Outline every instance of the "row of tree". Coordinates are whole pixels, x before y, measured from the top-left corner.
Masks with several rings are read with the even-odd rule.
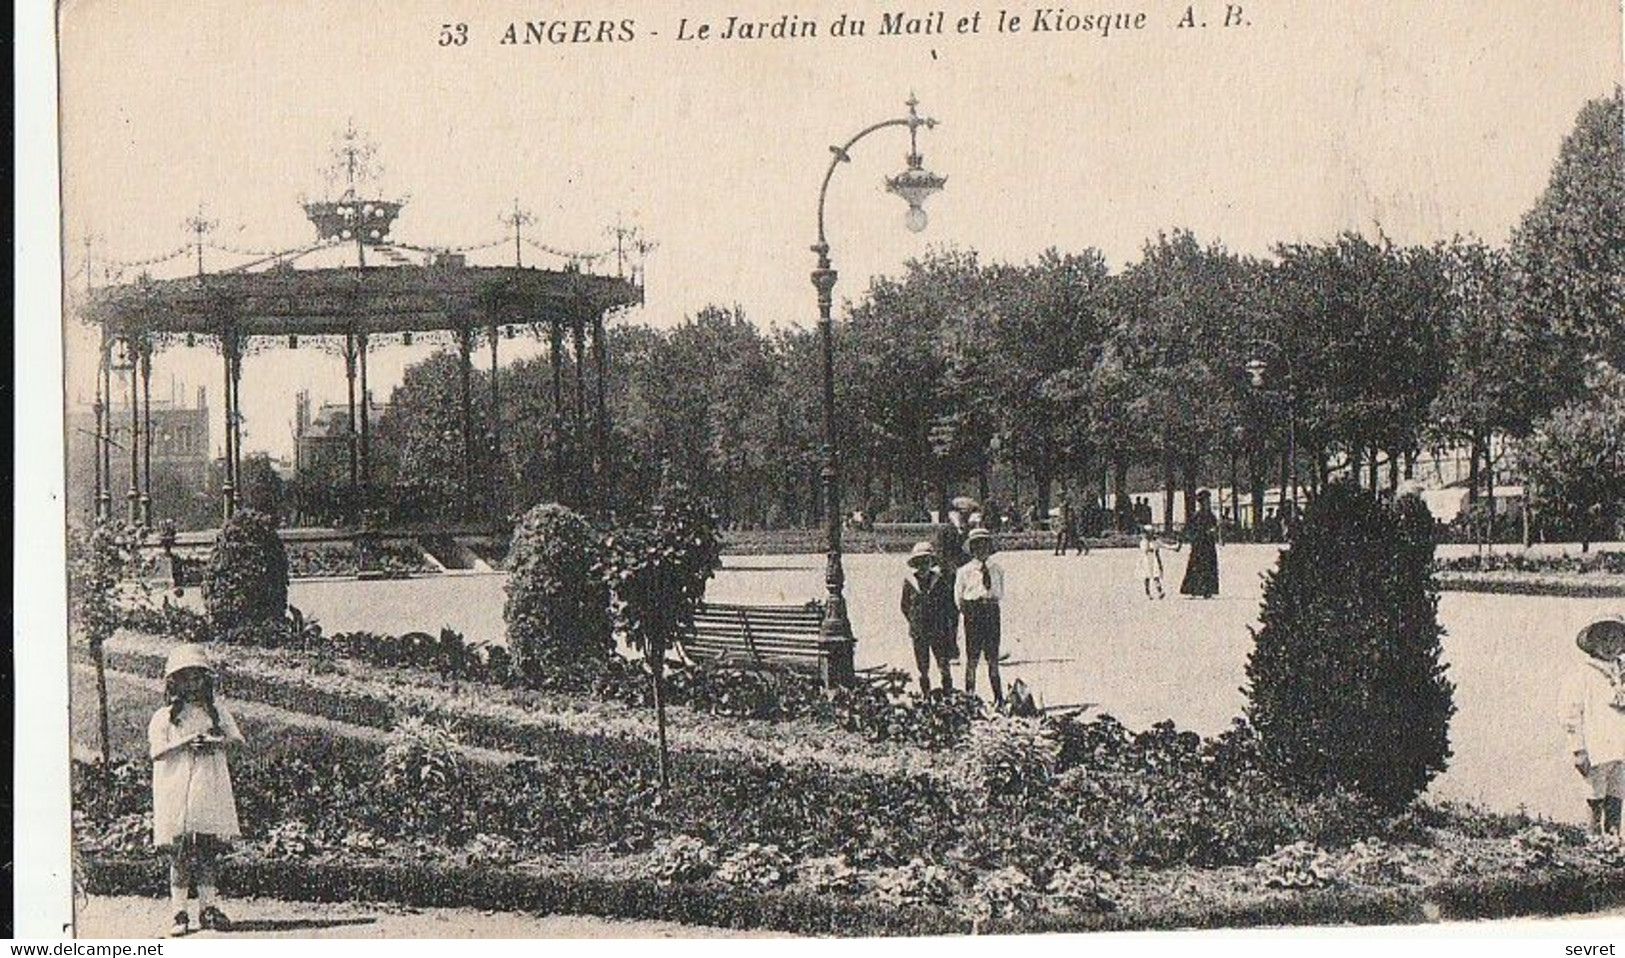
[[[1427,449],[1470,449],[1472,491],[1493,494],[1498,449],[1519,448],[1541,459],[1521,471],[1540,478],[1548,514],[1591,527],[1618,512],[1618,482],[1576,481],[1599,463],[1620,473],[1618,409],[1607,370],[1625,368],[1625,163],[1621,151],[1621,97],[1588,103],[1555,164],[1550,184],[1503,249],[1465,238],[1418,247],[1348,233],[1321,244],[1283,244],[1268,257],[1243,256],[1183,230],[1157,236],[1131,265],[1113,274],[1099,250],[1049,251],[1027,264],[985,263],[972,251],[937,252],[871,284],[837,328],[838,428],[848,506],[903,518],[945,501],[954,491],[1027,490],[1036,512],[1048,512],[1056,485],[1082,497],[1161,486],[1167,505],[1209,483],[1249,491],[1259,517],[1267,486],[1285,487],[1298,474],[1313,489],[1340,473],[1370,488],[1396,485]],[[606,470],[622,503],[675,480],[709,498],[729,526],[811,525],[820,512],[819,348],[814,330],[763,327],[737,308],[709,308],[668,330],[631,325],[612,330],[607,386],[614,441]],[[466,504],[456,357],[441,353],[411,368],[376,433],[395,460],[384,472],[419,491],[406,499],[430,511]],[[561,464],[587,452],[570,429],[554,430],[551,370],[544,361],[523,361],[499,372],[501,449],[476,465],[492,486],[519,491],[510,514],[550,496]],[[474,422],[489,423],[488,373],[474,373]]]

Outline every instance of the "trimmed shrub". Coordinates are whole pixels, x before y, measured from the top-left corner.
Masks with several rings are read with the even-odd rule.
[[[602,659],[612,651],[608,592],[595,571],[598,558],[598,539],[587,520],[558,504],[542,504],[528,511],[514,530],[508,562],[507,600],[504,614],[515,667],[530,676],[551,668]]]
[[[1322,795],[1343,789],[1365,796],[1385,811],[1399,811],[1421,793],[1449,760],[1448,723],[1454,711],[1453,687],[1440,660],[1443,630],[1437,619],[1437,590],[1432,578],[1432,518],[1418,497],[1406,496],[1390,507],[1352,485],[1338,482],[1310,502],[1294,541],[1265,579],[1261,624],[1247,666],[1248,716],[1266,761],[1284,781],[1309,794]]]
[[[246,626],[282,621],[287,614],[289,568],[287,555],[277,532],[276,517],[250,510],[240,510],[222,526],[203,576],[202,591],[206,611],[217,631],[229,631]]]

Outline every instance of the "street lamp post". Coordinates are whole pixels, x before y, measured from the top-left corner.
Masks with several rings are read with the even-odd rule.
[[[824,681],[827,687],[850,684],[854,676],[852,632],[844,598],[844,574],[841,551],[842,518],[835,413],[833,334],[831,312],[837,273],[832,265],[825,227],[826,194],[837,166],[849,161],[852,147],[873,132],[892,127],[907,127],[911,147],[904,172],[886,179],[887,190],[903,198],[909,207],[905,222],[908,229],[916,233],[924,229],[928,221],[922,202],[944,186],[945,178],[924,170],[917,145],[918,128],[933,128],[937,121],[918,115],[918,101],[910,96],[907,116],[875,123],[850,138],[843,146],[831,146],[833,157],[821,184],[817,209],[817,243],[811,248],[818,261],[810,276],[817,293],[822,361],[823,440],[821,482],[824,499],[827,553],[825,579],[827,595],[820,636],[824,645]]]
[[[1299,486],[1295,428],[1296,416],[1296,380],[1291,368],[1291,360],[1286,350],[1273,341],[1262,339],[1254,342],[1254,348],[1261,347],[1274,353],[1284,367],[1286,383],[1284,392],[1287,407],[1288,445],[1287,455],[1290,480],[1290,499],[1294,516],[1296,515],[1299,493]],[[1246,369],[1255,388],[1263,387],[1269,365],[1268,361],[1256,356],[1247,363]],[[1283,488],[1283,498],[1287,493],[1287,489]],[[1283,522],[1286,517],[1283,505]]]

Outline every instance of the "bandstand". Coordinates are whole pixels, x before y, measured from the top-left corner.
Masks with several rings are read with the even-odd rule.
[[[479,462],[501,463],[502,442],[497,365],[501,341],[527,336],[544,340],[551,365],[552,422],[534,424],[549,459],[550,497],[600,511],[610,506],[607,320],[643,299],[640,281],[583,271],[577,261],[555,270],[521,265],[516,226],[514,266],[471,265],[463,254],[395,242],[390,235],[402,203],[358,196],[353,188],[338,199],[307,203],[304,208],[317,233],[312,244],[229,269],[205,273],[200,250],[196,275],[173,279],[141,279],[91,290],[85,315],[101,332],[97,395],[112,399],[114,366],[129,371],[129,431],[127,504],[128,520],[151,526],[165,517],[153,515],[150,381],[154,354],[175,346],[211,345],[218,353],[223,386],[221,515],[231,517],[241,487],[242,440],[241,391],[244,355],[269,350],[322,349],[343,356],[348,398],[348,466],[351,503],[366,503],[372,486],[368,351],[390,342],[413,346],[415,339],[452,345],[460,359],[461,482],[468,504],[479,504],[486,519],[501,519],[501,504],[514,501],[505,469],[488,469],[491,487],[481,488]],[[98,423],[96,514],[103,519],[113,514],[114,444]],[[489,423],[475,423],[472,383],[474,355],[489,352]],[[573,353],[572,376],[565,375],[566,351]]]

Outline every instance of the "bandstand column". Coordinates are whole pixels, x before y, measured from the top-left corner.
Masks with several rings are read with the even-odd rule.
[[[370,423],[371,401],[368,383],[368,366],[369,334],[362,332],[356,335],[356,349],[359,379],[360,426],[359,439],[360,444],[359,453],[360,485],[363,497],[370,496],[371,488],[370,457]]]
[[[95,373],[93,460],[95,482],[92,509],[94,520],[101,521],[107,517],[107,488],[108,480],[104,459],[107,447],[108,423],[108,408],[105,379],[108,356],[108,342],[104,327],[98,347],[98,363]]]
[[[356,341],[354,333],[346,333],[344,345],[344,355],[347,386],[347,430],[346,441],[349,477],[351,520],[355,518],[353,512],[359,503],[359,468],[357,438],[356,405],[356,386],[357,364]]]
[[[240,333],[233,333],[231,364],[232,414],[231,421],[232,439],[232,453],[231,472],[234,488],[240,497],[242,489],[241,474],[242,452],[241,428],[242,422],[240,391],[241,387],[244,338]]]
[[[552,379],[552,434],[549,455],[551,462],[550,475],[553,497],[556,501],[562,501],[564,491],[562,478],[564,463],[562,453],[563,441],[562,378],[563,330],[559,319],[555,316],[549,316],[549,355]]]
[[[102,493],[102,516],[110,521],[113,515],[111,506],[112,474],[113,392],[112,381],[112,352],[116,345],[111,338],[106,342],[101,371],[103,383],[103,394],[106,404],[104,414],[105,430],[102,436],[101,458],[104,481]]]
[[[223,408],[224,412],[224,454],[222,491],[224,519],[229,520],[235,512],[235,429],[234,425],[236,399],[234,385],[234,374],[232,354],[234,349],[234,336],[231,330],[223,329],[220,335],[220,345],[224,368]]]
[[[143,423],[143,450],[141,506],[141,522],[150,527],[153,523],[152,472],[153,426],[151,402],[152,344],[149,340],[143,343],[140,353],[140,368],[142,388]]]
[[[606,331],[602,311],[594,314],[592,333],[592,346],[596,376],[596,403],[595,434],[597,477],[597,488],[601,507],[606,517],[613,508],[614,481],[609,446],[609,423],[607,401],[607,386],[608,364]]]
[[[462,454],[463,486],[467,503],[471,506],[475,500],[474,473],[474,459],[475,455],[473,427],[471,381],[472,365],[473,328],[465,324],[456,331],[459,353],[459,393],[462,439]]]
[[[492,500],[492,517],[501,517],[504,511],[505,499],[505,477],[507,472],[503,465],[501,445],[501,418],[499,400],[499,362],[498,351],[499,327],[494,322],[488,327],[490,360],[489,400],[490,404],[490,457]]]
[[[578,501],[584,505],[590,502],[590,482],[591,456],[585,454],[586,418],[586,398],[585,369],[587,361],[585,341],[584,321],[577,317],[572,326],[572,334],[574,358],[575,397],[573,435],[573,447],[576,457],[577,491]]]
[[[140,416],[141,412],[139,389],[140,363],[137,344],[133,338],[126,337],[125,346],[129,363],[130,447],[129,487],[126,495],[128,519],[131,524],[137,524],[141,521],[140,508],[140,461],[142,433]]]

